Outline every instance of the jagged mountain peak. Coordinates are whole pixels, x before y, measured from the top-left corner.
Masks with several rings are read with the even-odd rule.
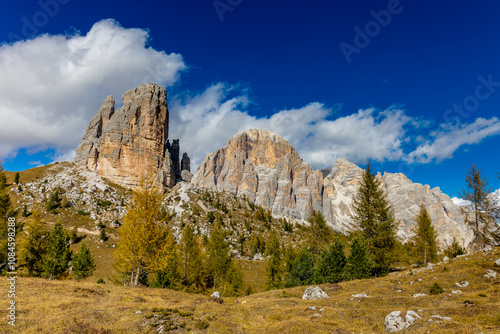
[[[192,179],[193,184],[206,188],[233,193],[237,195],[244,195],[251,201],[272,211],[273,215],[304,220],[312,209],[321,210],[330,225],[339,232],[346,232],[356,228],[352,215],[352,201],[358,190],[363,169],[343,158],[336,160],[330,170],[315,170],[307,163],[303,161],[291,144],[281,137],[269,131],[253,128],[237,134],[229,140],[226,146],[208,155]],[[395,211],[396,218],[399,222],[398,236],[403,240],[407,240],[414,235],[416,227],[414,219],[418,213],[419,205],[423,204],[427,207],[439,233],[438,240],[441,246],[448,244],[454,236],[465,247],[472,239],[471,229],[465,225],[459,209],[448,196],[438,189],[412,182],[407,176],[401,173],[377,173],[377,175]]]

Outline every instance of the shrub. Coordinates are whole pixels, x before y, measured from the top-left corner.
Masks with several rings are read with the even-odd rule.
[[[88,212],[86,212],[82,210],[77,210],[77,213],[83,216],[87,216],[91,214]]]
[[[444,292],[444,290],[439,284],[435,282],[431,287],[430,290],[430,294],[432,295],[436,295],[440,294]]]
[[[100,277],[97,281],[98,284],[105,284],[105,281],[101,278]]]

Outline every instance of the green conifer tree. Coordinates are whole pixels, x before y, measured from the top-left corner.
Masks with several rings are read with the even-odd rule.
[[[348,258],[348,262],[346,270],[347,277],[350,279],[360,279],[369,278],[371,275],[371,269],[372,263],[369,257],[367,248],[366,243],[362,238],[358,237],[352,240],[350,247],[350,254]]]
[[[281,248],[279,236],[276,230],[272,229],[270,233],[266,248],[268,256],[267,264],[266,268],[267,274],[267,280],[266,284],[269,289],[276,288],[282,288],[283,269],[283,253]]]
[[[353,218],[360,228],[363,236],[367,243],[369,252],[373,255],[374,266],[373,271],[376,276],[387,274],[392,258],[392,254],[396,246],[396,227],[394,215],[392,208],[389,203],[379,181],[368,164],[363,173],[358,192],[353,201]]]
[[[421,261],[425,264],[429,262],[435,262],[437,259],[437,244],[436,240],[437,236],[437,233],[432,225],[431,217],[429,215],[425,207],[421,204],[419,213],[415,220],[417,224],[416,241],[416,247],[417,253]]]
[[[197,238],[194,234],[194,231],[191,224],[188,224],[183,230],[182,236],[179,244],[179,248],[182,276],[182,285],[188,287],[194,285],[198,288],[202,288],[203,276],[203,270],[200,247]]]
[[[25,230],[27,233],[26,237],[20,242],[19,261],[19,267],[26,269],[28,276],[40,276],[43,271],[43,257],[46,251],[46,238],[44,237],[47,233],[45,229],[45,225],[38,211],[35,210]]]
[[[43,271],[43,276],[52,279],[59,277],[66,272],[69,267],[69,262],[71,259],[71,253],[69,245],[69,236],[59,221],[48,235],[46,245],[46,252],[43,257],[43,261],[42,265]]]
[[[309,225],[307,229],[309,233],[309,241],[310,249],[313,254],[320,254],[324,248],[328,247],[328,245],[332,242],[334,235],[333,231],[327,224],[323,214],[319,211],[313,209],[308,215],[306,219]]]
[[[315,264],[313,255],[307,247],[303,247],[298,255],[293,262],[291,268],[289,275],[287,276],[285,286],[290,287],[310,284],[314,282],[315,270]]]
[[[87,246],[84,241],[79,250],[73,257],[72,262],[72,276],[77,279],[83,279],[91,276],[93,273],[96,267],[93,256],[90,250]]]
[[[497,223],[496,219],[496,215],[500,214],[500,209],[496,198],[491,194],[493,190],[487,187],[488,183],[486,177],[482,177],[481,171],[473,164],[466,177],[467,188],[461,194],[461,198],[471,203],[466,206],[461,207],[465,222],[473,228],[474,234],[474,242],[479,249],[488,244],[493,245],[500,243],[500,227]]]
[[[14,183],[17,184],[18,184],[20,179],[20,175],[19,172],[16,172],[14,179]]]
[[[231,263],[231,258],[229,254],[229,245],[225,240],[226,236],[225,232],[220,224],[215,224],[215,225],[211,234],[207,248],[208,264],[210,272],[213,278],[213,287],[214,291],[220,286],[222,286],[225,280],[225,273],[227,273]]]
[[[337,283],[342,281],[345,277],[345,267],[347,263],[347,259],[344,250],[345,246],[343,242],[337,237],[331,245],[329,249],[323,251],[320,256],[317,267],[317,275],[316,279],[317,283]]]

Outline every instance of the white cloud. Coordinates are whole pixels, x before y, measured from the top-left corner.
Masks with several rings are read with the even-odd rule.
[[[235,133],[255,127],[271,131],[280,135],[289,141],[297,150],[304,160],[316,168],[330,167],[336,159],[342,157],[356,163],[363,163],[369,160],[399,160],[403,154],[401,144],[405,133],[404,126],[412,120],[400,110],[391,109],[380,112],[374,109],[360,110],[355,114],[331,120],[327,120],[336,113],[336,109],[328,108],[322,104],[315,102],[298,109],[282,110],[267,118],[257,118],[248,114],[246,108],[250,102],[244,91],[238,93],[238,87],[217,83],[198,95],[182,99],[174,99],[170,106],[170,138],[181,138],[181,151],[187,151],[191,158],[195,170],[207,154],[224,146]]]
[[[433,140],[428,140],[424,143],[420,145],[412,152],[408,155],[407,160],[411,162],[424,163],[429,163],[435,160],[439,162],[453,157],[453,153],[459,148],[464,145],[477,144],[487,137],[500,134],[500,120],[494,116],[492,119],[477,118],[473,123],[456,125],[442,125],[440,129],[431,133]]]
[[[125,29],[114,20],[104,20],[96,23],[86,35],[43,35],[33,39],[0,46],[0,138],[0,157],[14,156],[19,148],[29,148],[33,151],[54,148],[63,155],[78,145],[89,121],[96,112],[107,95],[119,97],[126,91],[144,82],[155,82],[164,86],[170,86],[178,80],[179,73],[186,68],[181,56],[174,53],[168,54],[163,51],[157,51],[147,45],[149,37],[148,31],[141,29]]]

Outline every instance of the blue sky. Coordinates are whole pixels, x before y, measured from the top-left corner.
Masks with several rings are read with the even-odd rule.
[[[118,102],[124,92],[146,81],[158,82],[167,88],[171,118],[171,132],[198,165],[206,154],[224,145],[234,133],[256,126],[277,132],[291,142],[305,160],[316,168],[331,167],[336,158],[343,157],[362,166],[369,160],[376,171],[403,172],[415,182],[438,186],[451,197],[464,187],[466,173],[473,162],[479,167],[495,189],[500,187],[493,175],[500,170],[500,123],[498,119],[500,107],[500,3],[496,1],[460,2],[454,1],[364,1],[332,2],[222,0],[218,1],[119,1],[42,0],[29,4],[11,1],[4,3],[0,14],[0,117],[8,121],[0,125],[0,157],[8,170],[21,170],[56,160],[70,159],[89,121],[106,95],[113,95]]]

